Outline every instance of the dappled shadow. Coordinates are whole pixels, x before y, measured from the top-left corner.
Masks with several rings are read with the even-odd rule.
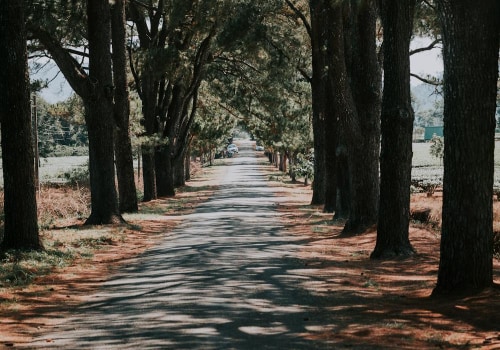
[[[276,190],[267,186],[268,168],[257,166],[252,154],[239,144],[241,152],[233,158],[225,160],[228,169],[211,198],[193,212],[182,216],[183,222],[158,245],[150,249],[136,259],[129,260],[101,289],[67,317],[58,321],[54,328],[44,328],[39,337],[25,346],[34,348],[109,349],[329,349],[345,348],[366,349],[401,349],[466,348],[491,344],[492,348],[500,343],[490,335],[498,334],[498,312],[486,312],[488,305],[492,311],[498,310],[498,293],[474,300],[445,301],[437,302],[429,297],[437,272],[438,255],[432,254],[439,244],[438,238],[430,233],[416,237],[412,230],[411,236],[418,254],[402,261],[373,261],[369,259],[375,240],[374,232],[355,237],[338,238],[342,227],[332,227],[331,215],[316,214],[302,203],[285,198],[285,194],[275,195]],[[290,233],[298,222],[310,224],[307,231]],[[464,341],[450,337],[460,333],[469,335]],[[293,219],[291,212],[303,212]],[[152,230],[162,230],[161,222]],[[425,336],[415,336],[417,330]]]
[[[297,282],[307,277],[300,274],[290,273],[290,269],[303,267],[301,261],[294,258],[294,253],[303,242],[300,237],[292,238],[283,234],[283,226],[275,206],[281,201],[268,186],[266,175],[260,173],[253,156],[243,148],[238,156],[227,161],[229,168],[212,197],[193,212],[183,216],[183,221],[161,244],[150,249],[137,259],[132,259],[111,279],[105,282],[101,290],[49,333],[43,335],[28,346],[39,347],[83,349],[92,348],[125,348],[220,349],[291,348],[296,349],[323,348],[326,343],[305,338],[309,326],[319,325],[310,315],[315,310],[316,298],[306,290],[297,287]]]
[[[372,260],[368,257],[375,247],[376,229],[371,230],[362,235],[347,237],[341,235],[342,225],[332,225],[329,214],[324,214],[314,207],[293,203],[279,208],[288,219],[288,226],[298,225],[294,229],[295,234],[309,237],[300,254],[304,268],[292,272],[309,277],[297,284],[297,288],[308,289],[315,297],[318,315],[327,315],[322,326],[326,331],[308,334],[315,339],[321,339],[328,342],[332,348],[344,348],[369,349],[376,348],[393,349],[472,348],[493,349],[500,348],[500,316],[497,311],[500,307],[500,294],[497,286],[471,298],[431,298],[430,294],[436,283],[439,260],[439,236],[437,232],[411,228],[410,238],[418,253],[404,259],[384,260]],[[500,281],[499,263],[495,260],[494,279]]]

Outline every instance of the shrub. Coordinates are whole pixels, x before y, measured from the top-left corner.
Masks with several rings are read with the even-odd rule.
[[[76,167],[69,170],[65,172],[61,175],[58,177],[65,179],[68,184],[72,185],[80,185],[89,186],[90,182],[90,175],[89,170],[88,163],[84,166]]]
[[[433,157],[437,158],[442,159],[444,155],[444,138],[436,135],[437,134],[434,134],[431,140],[430,153]]]
[[[290,169],[299,177],[304,178],[306,183],[307,183],[308,179],[313,179],[314,173],[314,162],[311,156],[307,156],[301,153],[300,152],[297,156],[295,161],[293,165],[293,169]]]

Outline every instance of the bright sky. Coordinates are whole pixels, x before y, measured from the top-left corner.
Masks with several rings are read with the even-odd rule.
[[[442,75],[443,69],[443,65],[441,53],[441,48],[434,48],[433,50],[420,52],[420,53],[410,56],[411,73],[413,73],[424,77],[427,75]],[[418,38],[412,41],[411,50],[422,47],[426,47],[430,44],[432,40],[425,38]],[[421,81],[417,79],[412,77],[411,82],[412,85],[418,85],[422,83]]]

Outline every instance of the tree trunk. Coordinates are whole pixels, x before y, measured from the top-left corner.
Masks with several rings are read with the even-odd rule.
[[[184,153],[172,160],[173,176],[173,180],[174,186],[175,188],[180,187],[185,185],[186,178],[185,171],[185,155]]]
[[[154,152],[149,145],[142,145],[142,164],[143,172],[142,170],[143,184],[143,201],[146,202],[156,199],[157,197],[155,166],[155,161]]]
[[[93,86],[90,99],[86,104],[86,120],[88,129],[89,147],[90,180],[91,188],[91,214],[84,224],[107,224],[124,222],[119,211],[117,195],[115,185],[115,178],[113,132],[115,126],[113,122],[113,87],[111,57],[109,45],[111,41],[110,32],[110,9],[108,0],[88,0],[87,12],[88,18],[89,64],[89,79]]]
[[[186,152],[186,155],[184,160],[185,164],[185,181],[187,181],[191,180],[191,146],[189,146]]]
[[[324,144],[324,172],[325,176],[324,193],[325,198],[323,212],[326,213],[334,213],[337,208],[338,183],[337,172],[337,161],[338,133],[337,129],[338,125],[337,120],[338,117],[333,107],[325,111],[323,124]],[[335,92],[331,89],[331,84],[327,84],[325,93],[331,99]],[[333,79],[329,73],[328,78]]]
[[[351,14],[348,35],[345,42],[349,45],[344,56],[348,62],[348,72],[351,84],[352,97],[355,105],[353,114],[354,120],[350,121],[346,127],[355,129],[347,132],[353,134],[347,140],[349,159],[350,193],[350,203],[349,218],[344,228],[344,233],[360,233],[370,226],[376,224],[378,216],[379,188],[380,119],[381,91],[381,73],[378,61],[376,43],[376,31],[377,13],[375,0],[351,0]]]
[[[444,166],[441,253],[437,285],[434,290],[433,295],[450,294],[471,294],[491,286],[493,282],[493,234],[492,230],[493,212],[492,206],[493,194],[495,116],[498,72],[500,17],[500,2],[496,0],[486,0],[479,2],[468,0],[460,0],[452,1],[438,0],[438,13],[443,29],[444,93]]]
[[[155,168],[157,191],[158,197],[170,197],[175,196],[175,190],[173,178],[172,158],[170,152],[170,148],[167,144],[157,148],[157,150],[155,153]]]
[[[119,195],[119,206],[120,212],[138,212],[138,207],[134,173],[132,146],[130,137],[129,116],[129,94],[127,80],[127,70],[125,16],[125,4],[126,0],[116,0],[112,9],[112,37],[114,86],[115,84],[114,107],[115,119],[117,127],[115,133],[115,153]]]
[[[326,105],[326,100],[325,93],[327,72],[326,61],[326,51],[323,49],[326,38],[325,13],[323,1],[310,0],[309,3],[311,20],[312,69],[311,89],[312,91],[312,106],[313,114],[312,121],[314,140],[314,172],[313,193],[311,205],[320,205],[325,204],[325,185],[328,180],[325,167],[325,156],[327,152],[325,132],[326,128],[324,124]]]
[[[329,88],[332,93],[330,107],[331,118],[338,121],[339,131],[345,140],[345,143],[354,147],[361,143],[361,138],[356,111],[348,75],[346,63],[346,50],[348,47],[344,46],[344,35],[343,6],[341,2],[330,3],[328,10],[328,15],[331,20],[329,27],[330,32],[328,44],[329,55],[331,59],[329,73]],[[350,170],[352,165],[349,158],[349,165],[345,168],[336,166],[334,170],[345,171],[349,176],[349,194],[348,198],[353,198],[352,173]],[[346,147],[346,155],[350,155],[354,153]],[[349,210],[355,210],[352,204],[350,200]],[[339,174],[337,173],[335,177],[337,179]],[[337,148],[333,152],[337,152]]]
[[[0,113],[2,154],[4,185],[4,236],[0,246],[0,250],[15,249],[42,249],[37,220],[37,210],[34,167],[34,159],[31,122],[29,80],[27,58],[24,2],[20,1],[0,0],[0,44],[2,51],[2,68],[0,72]]]
[[[382,105],[381,126],[382,137],[381,150],[381,179],[380,200],[376,247],[372,253],[370,258],[390,258],[411,255],[415,252],[409,241],[410,200],[411,171],[412,163],[412,138],[414,114],[411,104],[409,47],[413,26],[413,17],[415,5],[415,0],[388,0],[383,4],[382,15],[384,34],[384,88]]]
[[[350,187],[349,168],[347,152],[345,145],[339,144],[336,150],[336,172],[337,170],[336,178],[337,182],[336,199],[335,209],[334,220],[344,220],[348,219],[349,215],[350,197]]]
[[[157,131],[158,127],[156,117],[156,103],[155,103],[158,90],[158,83],[154,80],[152,72],[147,72],[141,81],[142,97],[141,96],[142,103],[143,121],[146,137],[153,137]],[[157,198],[157,187],[155,169],[156,171],[155,158],[155,148],[153,144],[153,140],[147,140],[146,143],[142,145],[143,165],[143,189],[144,195],[142,200],[146,202]]]

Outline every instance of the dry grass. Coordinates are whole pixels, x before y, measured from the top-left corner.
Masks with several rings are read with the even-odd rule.
[[[56,185],[45,185],[41,187],[37,197],[39,222],[42,229],[47,229],[52,227],[56,223],[60,225],[66,220],[72,221],[76,219],[82,219],[90,215],[90,189],[87,187]]]

